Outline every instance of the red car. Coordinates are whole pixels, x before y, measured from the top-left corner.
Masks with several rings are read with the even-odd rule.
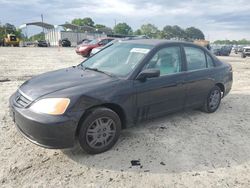
[[[103,46],[112,41],[113,40],[115,39],[111,38],[103,38],[101,39],[95,39],[90,42],[86,44],[82,44],[78,46],[77,46],[76,50],[75,50],[78,55],[82,55],[82,56],[86,57],[90,56],[90,54],[92,50],[93,49],[97,47]]]

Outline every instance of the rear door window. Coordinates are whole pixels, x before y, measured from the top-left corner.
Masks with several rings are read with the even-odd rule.
[[[210,55],[206,54],[207,60],[207,67],[210,68],[214,67],[214,63],[213,60]]]
[[[198,48],[192,47],[184,47],[185,52],[186,56],[187,64],[187,69],[188,71],[204,69],[207,67],[206,64],[206,57],[204,51]]]

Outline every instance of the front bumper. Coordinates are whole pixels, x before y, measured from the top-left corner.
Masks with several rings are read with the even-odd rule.
[[[244,52],[245,57],[246,56],[250,56],[250,52]]]
[[[75,140],[76,131],[78,122],[74,116],[74,114],[71,116],[62,115],[60,116],[55,116],[35,113],[27,108],[18,108],[15,104],[14,99],[14,95],[12,95],[9,100],[10,104],[9,109],[10,107],[10,115],[15,123],[17,128],[24,137],[33,143],[46,148],[57,149],[69,148],[74,146]]]

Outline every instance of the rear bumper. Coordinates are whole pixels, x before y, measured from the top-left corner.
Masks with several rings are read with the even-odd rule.
[[[54,116],[42,114],[38,114],[33,112],[26,108],[20,108],[16,107],[13,103],[13,95],[10,99],[10,115],[15,123],[18,130],[24,137],[33,143],[46,148],[60,149],[73,147],[75,142],[75,135],[78,122],[72,119],[75,119],[67,116]]]

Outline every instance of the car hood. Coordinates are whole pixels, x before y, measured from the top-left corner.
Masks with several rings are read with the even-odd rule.
[[[67,68],[54,71],[45,73],[34,77],[27,81],[22,85],[20,86],[19,90],[32,100],[34,100],[42,96],[61,90],[68,88],[73,87],[80,85],[85,87],[86,89],[91,87],[95,87],[98,85],[103,85],[104,83],[111,82],[117,80],[117,78],[108,76],[108,75],[90,70],[84,70],[83,68],[79,67],[69,67],[71,68]]]

